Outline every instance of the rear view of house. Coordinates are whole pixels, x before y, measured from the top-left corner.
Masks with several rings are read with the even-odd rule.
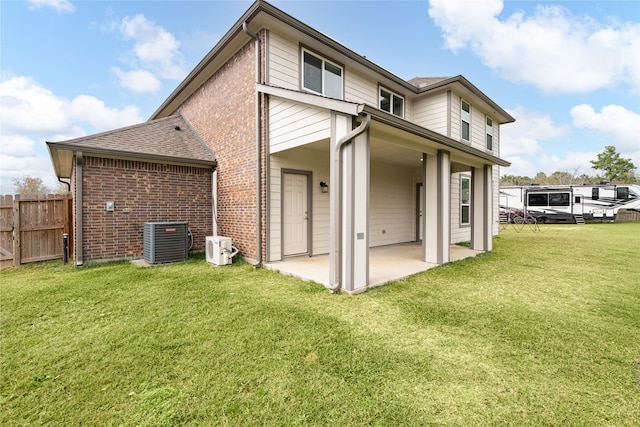
[[[241,256],[255,264],[276,263],[291,257],[329,255],[329,287],[356,294],[369,286],[370,248],[410,242],[421,242],[420,261],[439,265],[450,261],[450,244],[470,240],[473,250],[490,251],[492,238],[497,232],[499,167],[509,164],[500,158],[500,126],[515,120],[462,75],[445,78],[421,77],[406,81],[269,4],[259,0],[250,7],[140,129],[171,117],[180,117],[209,154],[206,162],[200,153],[178,163],[206,170],[213,181],[195,183],[193,176],[183,175],[179,184],[210,195],[210,211],[203,211],[203,219],[211,224],[200,229],[196,239],[204,242],[203,233],[231,237]],[[79,142],[49,143],[54,161],[63,147],[69,154],[66,169],[55,166],[58,176],[75,179],[78,194],[78,164]],[[103,155],[127,159],[127,153],[85,152],[80,157]],[[97,237],[85,235],[82,251]],[[152,164],[168,164],[165,159],[150,156]],[[77,204],[77,215],[88,213],[86,205]],[[132,251],[127,257],[140,256]]]

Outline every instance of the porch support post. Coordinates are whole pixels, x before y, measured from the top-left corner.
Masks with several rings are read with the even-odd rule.
[[[369,168],[370,148],[369,128],[371,116],[365,113],[359,126],[353,130],[353,116],[341,114],[333,111],[331,117],[330,191],[329,246],[330,270],[330,286],[333,291],[343,289],[349,293],[356,293],[366,289],[369,279]]]
[[[448,263],[450,259],[450,242],[451,192],[450,153],[440,149],[436,156],[423,154],[423,185],[425,193],[423,211],[423,228],[424,232],[423,245],[423,261],[438,264]]]
[[[471,183],[472,187],[471,196],[471,248],[475,250],[484,251],[492,251],[493,219],[493,205],[492,200],[493,198],[492,165],[484,165],[484,167],[478,168],[472,168],[472,174]]]
[[[348,293],[357,293],[366,289],[369,281],[369,198],[369,160],[370,156],[369,147],[369,129],[344,145],[343,156],[343,188],[341,205],[342,229],[342,279],[343,289]]]

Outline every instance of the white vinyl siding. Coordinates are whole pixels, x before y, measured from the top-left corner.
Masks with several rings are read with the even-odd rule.
[[[281,212],[281,173],[283,168],[288,169],[311,171],[311,197],[312,201],[311,214],[312,240],[312,253],[316,255],[329,253],[329,202],[330,198],[328,193],[322,193],[319,184],[322,181],[329,183],[329,153],[304,147],[270,155],[269,219],[269,262],[282,259]]]
[[[451,115],[450,121],[451,133],[449,136],[453,139],[460,140],[461,138],[461,119],[460,98],[452,94],[450,109]]]
[[[345,73],[345,100],[350,102],[365,103],[373,106],[377,105],[377,83],[361,75],[355,73],[349,69]]]
[[[446,92],[442,92],[442,93],[417,100],[413,103],[413,114],[412,121],[419,125],[447,136],[447,121],[448,117],[447,110],[447,96]]]
[[[415,240],[415,199],[416,195],[414,174],[412,169],[402,166],[371,161],[370,192],[370,214],[369,235],[371,247],[413,241]]]
[[[324,139],[330,138],[330,111],[294,103],[274,96],[270,98],[269,107],[269,132],[270,152],[274,153],[316,141]]]
[[[269,55],[268,68],[269,84],[280,87],[295,90],[299,90],[299,60],[298,45],[288,40],[284,39],[274,32],[269,32]]]

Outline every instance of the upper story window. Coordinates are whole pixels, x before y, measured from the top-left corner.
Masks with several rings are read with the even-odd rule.
[[[342,88],[343,68],[333,63],[306,50],[303,50],[303,87],[309,90],[325,96],[338,99],[342,99]]]
[[[471,116],[470,112],[471,108],[470,104],[463,100],[461,100],[461,137],[463,140],[470,141],[470,124]]]
[[[383,110],[391,113],[402,118],[404,117],[404,98],[390,91],[380,87],[379,98],[379,108]]]
[[[487,115],[486,120],[486,146],[487,150],[493,150],[493,120],[489,117]]]

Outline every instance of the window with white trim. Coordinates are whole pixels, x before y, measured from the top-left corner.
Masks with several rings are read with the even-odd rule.
[[[493,150],[493,120],[489,117],[487,115],[486,120],[486,146],[487,150]]]
[[[470,104],[463,100],[461,100],[461,139],[468,141],[470,141],[470,122],[471,118],[470,111],[471,109]]]
[[[391,113],[399,117],[404,118],[404,98],[388,90],[381,87],[379,91],[379,108],[383,110]]]
[[[302,73],[303,87],[308,90],[331,98],[342,99],[343,71],[342,67],[304,49],[302,54],[303,58],[303,66]]]
[[[470,190],[471,178],[467,176],[461,176],[460,185],[460,225],[466,225],[470,224]]]

